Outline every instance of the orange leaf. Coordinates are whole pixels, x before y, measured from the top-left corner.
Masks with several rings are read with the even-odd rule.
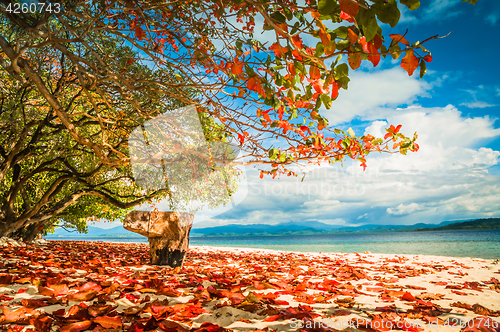
[[[336,44],[334,43],[330,43],[330,45],[326,46],[324,50],[326,56],[330,55],[334,53],[336,49]]]
[[[401,67],[407,71],[410,77],[419,65],[419,61],[417,57],[414,55],[414,51],[409,49],[406,53],[405,57],[403,58],[401,63]]]
[[[79,332],[88,329],[92,324],[92,322],[87,320],[85,321],[83,321],[70,324],[64,326],[60,328],[60,332]]]
[[[330,44],[331,39],[331,35],[324,30],[322,28],[319,33],[319,38],[320,36],[321,41],[325,47],[328,47]]]
[[[232,74],[237,75],[238,75],[242,74],[243,70],[243,65],[244,65],[243,61],[236,63],[232,65],[231,70]]]
[[[300,35],[294,35],[292,38],[292,40],[296,47],[301,48],[303,48],[302,41],[302,39],[298,36]]]
[[[349,0],[338,0],[340,7],[341,11],[342,11],[353,17],[358,14],[359,10],[359,5],[353,1]]]
[[[317,64],[311,64],[309,70],[310,79],[313,80],[319,79],[321,77],[321,73],[319,68],[315,65]]]
[[[398,34],[390,34],[389,36],[393,41],[393,43],[398,43],[400,42],[407,46],[409,46],[410,45],[408,41],[402,35]]]
[[[102,317],[98,317],[93,320],[94,322],[99,324],[103,327],[107,329],[118,329],[122,328],[122,321],[120,317],[119,317],[100,316]]]
[[[348,34],[349,38],[351,44],[355,44],[358,40],[358,34],[356,34],[353,30],[349,28],[348,30]]]
[[[281,58],[283,54],[287,53],[288,52],[288,48],[287,47],[283,47],[277,43],[274,43],[268,48],[274,52],[276,57],[280,57]]]
[[[349,53],[348,58],[348,62],[351,68],[354,70],[359,68],[361,63],[361,54],[358,52],[352,52],[354,53]]]

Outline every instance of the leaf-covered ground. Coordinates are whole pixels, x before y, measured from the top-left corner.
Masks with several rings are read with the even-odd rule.
[[[365,254],[319,254],[291,253],[261,250],[198,247],[189,249],[183,269],[149,265],[148,245],[81,242],[50,241],[48,245],[0,248],[0,329],[11,331],[156,331],[250,331],[255,330],[300,331],[318,332],[323,331],[500,331],[500,266],[489,260],[427,256],[409,256]]]

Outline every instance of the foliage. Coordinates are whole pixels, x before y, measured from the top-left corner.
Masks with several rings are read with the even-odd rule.
[[[197,0],[175,1],[153,0],[70,0],[53,2],[62,4],[61,12],[18,13],[7,11],[10,0],[0,0],[0,63],[3,77],[12,87],[3,87],[2,101],[9,112],[3,113],[2,126],[12,133],[2,137],[8,140],[29,137],[34,141],[19,140],[20,144],[1,152],[0,181],[6,189],[21,183],[29,187],[3,194],[0,234],[6,233],[16,216],[21,226],[40,212],[24,213],[18,208],[46,190],[47,200],[38,205],[45,211],[40,223],[66,211],[68,220],[74,220],[67,208],[89,194],[93,208],[78,203],[72,209],[81,213],[96,213],[100,216],[115,213],[112,207],[127,208],[156,196],[141,191],[132,182],[126,138],[132,128],[169,110],[192,104],[217,126],[217,139],[227,138],[237,141],[247,158],[237,161],[241,165],[261,165],[261,176],[298,175],[288,167],[292,164],[338,162],[348,157],[359,161],[364,170],[367,166],[366,157],[372,151],[398,152],[417,151],[416,133],[410,138],[402,134],[400,126],[391,126],[385,138],[357,135],[351,130],[332,129],[322,111],[331,108],[341,89],[348,89],[349,69],[358,69],[365,60],[377,67],[381,57],[401,58],[401,65],[411,76],[419,66],[421,78],[426,72],[425,63],[433,59],[424,44],[438,35],[418,42],[408,42],[405,34],[384,34],[382,28],[397,28],[401,5],[415,11],[420,5],[419,0],[306,0],[274,0],[263,2],[255,0]],[[31,176],[31,184],[21,179],[42,160],[48,162],[49,172]],[[270,43],[253,32],[257,24],[272,35]],[[188,156],[194,152],[184,148],[175,152]],[[17,158],[20,151],[30,152]],[[72,157],[56,159],[62,154]],[[24,176],[19,177],[19,166]]]

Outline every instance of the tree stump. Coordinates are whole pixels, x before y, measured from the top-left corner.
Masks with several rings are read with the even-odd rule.
[[[173,267],[182,266],[189,243],[189,233],[193,223],[194,213],[174,212],[144,211],[132,211],[125,217],[124,224],[124,228],[147,237],[150,245],[150,251],[151,263],[155,265],[167,265]]]

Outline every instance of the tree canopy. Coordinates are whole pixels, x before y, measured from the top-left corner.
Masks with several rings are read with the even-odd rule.
[[[404,32],[386,34],[386,30],[398,27],[401,5],[415,11],[420,5],[419,0],[270,0],[189,0],[183,1],[145,0],[53,1],[54,7],[37,10],[15,11],[10,0],[0,0],[0,64],[2,70],[0,177],[1,189],[0,236],[13,230],[51,220],[54,216],[91,215],[106,217],[150,199],[165,197],[165,190],[144,190],[136,186],[130,168],[127,138],[133,129],[147,121],[176,108],[192,105],[210,125],[213,140],[233,139],[238,142],[244,156],[235,164],[260,166],[261,176],[296,175],[288,166],[305,162],[337,162],[348,158],[357,159],[364,170],[367,166],[366,157],[371,151],[406,152],[419,150],[416,133],[408,138],[402,134],[400,125],[390,125],[384,137],[358,136],[350,129],[332,128],[322,113],[323,107],[329,110],[341,91],[348,88],[350,70],[357,70],[365,60],[377,67],[382,57],[393,56],[411,76],[419,68],[421,78],[433,56],[423,44],[440,36],[431,36],[421,41],[408,41]],[[189,148],[166,146],[164,153],[194,154]],[[265,31],[264,35],[255,33],[257,26]]]

